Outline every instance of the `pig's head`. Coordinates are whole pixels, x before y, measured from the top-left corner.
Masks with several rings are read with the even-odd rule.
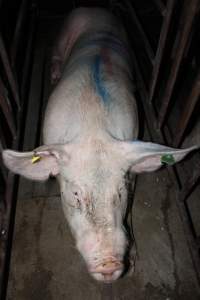
[[[57,177],[60,184],[61,196],[64,212],[76,240],[77,247],[87,263],[88,269],[95,279],[106,282],[110,282],[115,280],[120,277],[124,270],[124,266],[123,262],[128,243],[126,233],[123,226],[127,203],[127,192],[125,182],[125,176],[128,170],[137,173],[148,171],[153,171],[161,167],[164,162],[171,164],[179,161],[192,150],[198,147],[194,147],[179,150],[156,144],[136,141],[134,142],[126,142],[114,140],[105,143],[99,140],[94,140],[89,142],[60,145],[52,145],[39,147],[32,152],[26,152],[22,153],[10,150],[3,151],[3,159],[6,166],[14,172],[30,179],[42,181],[48,179],[51,175]]]

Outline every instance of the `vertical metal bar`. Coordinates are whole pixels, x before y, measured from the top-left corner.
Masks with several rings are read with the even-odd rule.
[[[4,181],[5,183],[7,179],[7,172],[4,165],[2,160],[2,156],[0,154],[0,168]],[[1,153],[4,148],[5,150],[5,141],[2,134],[1,127],[0,130],[0,138],[1,136],[0,143],[0,153]]]
[[[132,19],[135,23],[139,32],[144,45],[145,50],[152,64],[153,64],[154,60],[155,57],[154,52],[150,44],[146,34],[138,17],[135,12],[135,11],[134,7],[130,4],[130,2],[126,0],[126,5],[132,18]]]
[[[36,8],[34,4],[33,3],[30,16],[30,20],[29,27],[30,27],[29,31],[29,35],[27,44],[26,51],[23,68],[22,74],[23,74],[21,83],[21,87],[20,92],[22,100],[22,106],[25,99],[24,99],[26,95],[27,90],[27,86],[30,75],[29,74],[30,70],[30,66],[31,58],[33,51],[33,46],[32,48],[34,38],[35,28],[36,10]]]
[[[166,12],[167,11],[165,6],[162,1],[163,0],[153,0],[153,1],[155,4],[160,13],[164,16]]]
[[[181,115],[179,119],[175,134],[173,138],[173,143],[174,147],[178,147],[179,146],[181,142],[185,131],[190,120],[191,116],[193,112],[197,102],[198,102],[200,94],[200,68],[194,82],[194,83],[191,91],[187,99],[187,101],[183,111],[182,110]]]
[[[189,223],[188,215],[186,210],[185,203],[182,201],[180,201],[180,192],[177,192],[175,195],[176,203],[178,207],[179,211],[179,214],[182,222],[183,228],[186,238],[192,261],[193,267],[195,271],[197,278],[199,284],[200,282],[200,271],[199,267],[200,263],[200,257],[198,251],[198,245],[195,239],[192,231],[191,226]]]
[[[162,29],[161,27],[160,37],[157,49],[156,56],[154,61],[154,65],[151,80],[150,87],[149,100],[152,101],[154,94],[160,68],[162,59],[163,59],[164,49],[165,49],[166,41],[169,30],[171,19],[174,7],[176,0],[170,0],[167,2],[166,13],[163,22]]]
[[[199,0],[191,0],[189,6],[187,0],[185,0],[183,7],[183,9],[180,20],[178,33],[179,37],[179,46],[175,55],[174,59],[166,86],[162,100],[162,104],[161,109],[159,115],[159,128],[161,128],[164,124],[166,117],[166,115],[171,98],[171,97],[176,80],[181,63],[182,59],[188,39],[189,35],[191,31],[193,22],[198,8],[199,2]]]
[[[16,103],[19,110],[20,110],[20,104],[19,95],[18,91],[17,84],[13,75],[13,74],[9,60],[4,44],[1,34],[0,35],[0,54],[5,71],[10,85],[13,96],[14,99]]]
[[[8,277],[8,273],[10,260],[11,245],[13,228],[13,219],[12,217],[14,213],[16,204],[16,200],[15,196],[17,191],[17,177],[10,173],[8,173],[7,179],[6,192],[5,196],[4,201],[0,201],[0,236],[0,249],[1,247],[0,256],[0,297],[2,300],[6,298],[6,293]],[[33,12],[31,16],[30,30],[28,36],[29,39],[26,53],[26,61],[24,65],[25,77],[23,75],[23,96],[25,95],[25,91],[27,82],[27,78],[28,70],[30,66],[30,62],[27,62],[30,58],[33,39],[33,35],[35,30],[35,11],[36,7],[33,7]],[[12,149],[19,149],[19,142],[22,137],[23,130],[22,125],[24,108],[23,108],[17,112],[17,124],[19,125],[17,129],[17,138],[13,142]],[[5,142],[3,146],[5,149]],[[1,210],[3,205],[3,211]]]
[[[22,27],[24,23],[25,18],[28,4],[28,1],[26,0],[22,0],[21,3],[18,16],[17,21],[15,28],[14,36],[12,42],[11,49],[10,54],[11,52],[11,63],[12,67],[14,66],[18,49],[18,47],[22,33]]]
[[[5,88],[0,78],[0,106],[4,115],[10,130],[12,134],[13,138],[15,138],[17,133],[16,132],[16,127],[13,114],[12,108],[5,92]]]
[[[190,195],[196,185],[200,179],[200,155],[197,153],[196,152],[197,157],[195,157],[195,168],[194,168],[192,176],[188,177],[185,181],[181,190],[179,194],[179,201],[180,201],[184,202]]]

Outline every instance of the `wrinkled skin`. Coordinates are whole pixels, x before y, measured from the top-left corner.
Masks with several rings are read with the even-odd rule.
[[[76,150],[72,155],[69,165],[66,167],[62,163],[62,174],[59,178],[63,208],[77,242],[77,248],[82,254],[87,263],[89,270],[97,280],[104,280],[106,276],[107,280],[113,280],[119,277],[123,270],[122,264],[127,244],[127,239],[125,231],[123,227],[123,219],[125,214],[126,206],[127,193],[124,179],[125,171],[119,167],[119,157],[110,149],[109,145],[102,145],[102,143],[97,141],[95,146],[85,144]],[[100,271],[102,263],[113,262],[110,268],[116,269],[111,276],[108,269],[108,274],[104,276]],[[116,160],[112,160],[115,155]]]
[[[74,11],[65,22],[55,47],[52,59],[52,83],[56,85],[50,97],[46,110],[43,129],[44,145],[30,152],[19,152],[8,150],[3,151],[3,159],[6,166],[14,172],[30,179],[43,181],[52,176],[56,177],[60,185],[61,196],[64,212],[75,238],[77,247],[85,260],[89,271],[95,279],[106,282],[111,282],[120,277],[124,270],[124,258],[128,244],[128,240],[123,226],[127,203],[127,192],[125,184],[125,176],[128,171],[135,173],[154,171],[162,166],[162,157],[168,155],[172,158],[174,163],[180,160],[197,146],[186,149],[175,149],[156,144],[137,141],[138,129],[138,119],[136,103],[134,98],[129,49],[125,33],[117,20],[104,10],[81,8]],[[36,163],[32,163],[33,154],[40,158]]]

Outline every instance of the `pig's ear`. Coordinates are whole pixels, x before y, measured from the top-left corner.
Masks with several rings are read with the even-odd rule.
[[[50,175],[54,176],[58,175],[59,171],[58,163],[59,155],[59,150],[51,147],[52,146],[42,146],[30,152],[19,152],[11,150],[5,150],[2,152],[2,156],[4,163],[7,167],[9,169],[13,172],[20,175],[33,180],[43,181],[48,179]]]
[[[157,144],[146,142],[135,141],[133,142],[124,142],[122,145],[123,151],[125,155],[127,164],[131,170],[136,173],[147,172],[153,171],[159,169],[163,165],[172,165],[181,160],[190,152],[198,148],[198,146],[194,146],[189,148],[183,149],[178,149],[172,148]]]

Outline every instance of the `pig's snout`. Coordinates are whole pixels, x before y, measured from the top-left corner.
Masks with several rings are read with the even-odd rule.
[[[122,263],[119,261],[107,260],[98,265],[94,268],[91,270],[90,270],[92,275],[95,279],[109,283],[119,278],[122,273],[124,268]]]

